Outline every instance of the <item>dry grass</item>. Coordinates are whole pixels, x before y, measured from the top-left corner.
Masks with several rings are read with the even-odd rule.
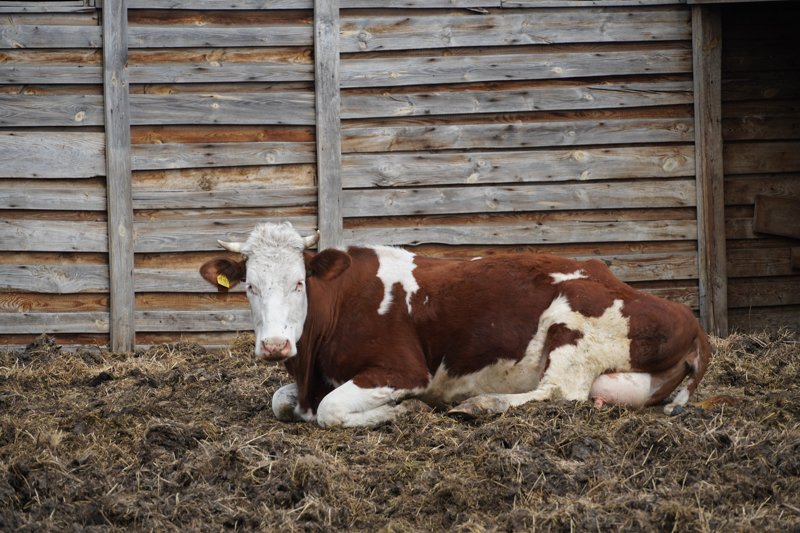
[[[309,424],[276,423],[269,407],[270,394],[287,379],[281,368],[252,362],[252,337],[243,335],[228,351],[211,353],[196,345],[176,344],[133,354],[85,352],[65,353],[46,336],[22,352],[0,352],[0,531],[137,530],[179,531],[260,530],[307,531],[528,531],[533,530],[800,531],[800,372],[800,335],[788,329],[716,340],[717,354],[693,404],[677,417],[667,417],[657,408],[636,412],[620,408],[596,409],[586,403],[556,402],[527,405],[500,416],[466,422],[425,410],[373,430],[324,430]]]

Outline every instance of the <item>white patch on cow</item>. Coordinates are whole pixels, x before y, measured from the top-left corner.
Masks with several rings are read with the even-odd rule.
[[[468,411],[473,407],[483,410],[501,412],[509,407],[521,405],[530,401],[554,399],[587,400],[595,380],[609,370],[625,372],[630,370],[630,340],[628,336],[628,319],[621,314],[623,300],[617,300],[599,317],[589,317],[573,310],[565,296],[559,295],[540,316],[537,332],[530,342],[520,363],[528,366],[529,375],[540,369],[547,335],[551,325],[562,324],[572,330],[581,332],[582,336],[576,343],[561,346],[549,352],[549,366],[535,389],[528,392],[515,393],[502,388],[503,394],[475,391],[478,395],[461,404],[456,410]]]
[[[350,380],[332,391],[322,399],[317,409],[317,422],[321,427],[342,426],[348,427],[371,426],[394,419],[398,415],[405,412],[407,408],[402,404],[397,403],[415,394],[416,391],[399,390],[389,387],[363,388],[357,386]]]
[[[578,270],[572,273],[551,273],[550,276],[554,279],[553,284],[561,283],[567,281],[579,279],[585,279],[588,277],[583,270]]]
[[[406,295],[406,303],[409,314],[411,313],[411,307],[410,300],[419,287],[413,272],[416,267],[414,260],[415,254],[399,248],[377,246],[372,248],[379,259],[378,278],[382,281],[384,288],[384,295],[378,309],[378,314],[382,315],[387,313],[392,303],[392,291],[394,284],[400,283]]]
[[[678,407],[684,406],[688,401],[690,395],[689,390],[684,386],[675,396],[664,408],[664,414],[672,415],[674,410]]]
[[[644,406],[653,394],[652,377],[649,373],[641,372],[621,372],[600,375],[594,380],[589,394],[590,398],[601,404],[613,404],[640,407]]]

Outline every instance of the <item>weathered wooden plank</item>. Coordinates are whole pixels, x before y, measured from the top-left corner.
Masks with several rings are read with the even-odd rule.
[[[345,217],[360,217],[451,214],[585,209],[681,207],[695,205],[696,196],[694,179],[661,181],[646,180],[604,183],[589,183],[548,185],[463,187],[377,190],[348,190],[343,198],[343,213]]]
[[[699,266],[700,314],[704,327],[710,332],[720,336],[726,336],[728,331],[727,308],[727,295],[726,252],[723,185],[723,144],[721,124],[721,53],[722,31],[721,12],[716,8],[692,7],[695,111],[695,138],[697,182],[698,256]]]
[[[521,7],[577,7],[598,6],[602,7],[623,6],[658,5],[667,4],[684,4],[686,0],[459,0],[454,4],[454,0],[342,0],[341,8],[455,8],[481,8],[502,7],[506,8]]]
[[[495,245],[586,242],[654,241],[659,240],[691,240],[696,238],[697,226],[694,220],[581,221],[565,221],[529,222],[494,224],[463,224],[455,225],[444,222],[435,226],[413,226],[399,225],[392,227],[374,227],[344,228],[344,239],[346,243],[364,242],[397,245],[414,245],[426,243],[461,244],[491,244]]]
[[[751,241],[746,241],[748,246],[744,248],[734,248],[735,243],[729,243],[727,251],[727,271],[729,278],[752,277],[785,276],[793,275],[792,257],[790,245],[769,242],[770,246],[757,246]]]
[[[82,0],[64,0],[56,2],[50,1],[20,0],[18,1],[5,0],[0,7],[0,13],[64,13],[87,12],[92,12],[96,9],[88,5]]]
[[[247,63],[216,61],[209,61],[205,63],[158,63],[146,64],[138,63],[129,65],[129,76],[132,83],[187,83],[252,82],[279,82],[308,81],[314,79],[313,66],[309,63],[282,61],[266,61],[255,63]],[[0,81],[7,79],[0,68]],[[19,81],[10,81],[4,83],[22,83]],[[48,83],[41,80],[35,83]]]
[[[129,35],[129,44],[131,48],[205,47],[220,47],[243,46],[251,47],[268,46],[310,46],[313,41],[313,31],[311,25],[292,25],[238,26],[234,27],[158,25],[148,26],[130,26]]]
[[[133,266],[134,233],[131,188],[131,149],[128,65],[127,16],[127,0],[121,0],[106,5],[103,14],[103,47],[104,105],[107,179],[110,324],[109,330],[112,351],[133,351],[135,343],[135,332],[133,320],[134,303]]]
[[[375,95],[351,90],[342,92],[342,119],[491,113],[614,108],[666,105],[678,105],[692,103],[692,81],[678,81],[626,82],[604,81],[587,84],[538,84],[520,88],[504,89],[503,85],[491,86],[480,89],[401,92],[384,90]]]
[[[800,196],[793,198],[788,198],[759,195],[755,197],[754,232],[765,233],[800,239]]]
[[[135,288],[137,293],[148,292],[187,293],[208,293],[210,285],[198,273],[200,262],[195,269],[170,269],[136,268],[135,273]],[[243,285],[232,288],[230,292],[244,292]]]
[[[103,124],[103,110],[102,105],[103,99],[101,95],[42,95],[20,94],[0,94],[0,126],[7,127],[66,126],[94,126]]]
[[[754,204],[757,195],[779,196],[800,198],[800,174],[785,174],[743,175],[726,177],[724,185],[725,201],[726,205]]]
[[[53,313],[97,311],[107,312],[109,303],[106,293],[68,293],[62,294],[13,291],[15,292],[0,291],[0,312],[48,312]]]
[[[800,305],[800,278],[795,277],[732,279],[728,282],[728,300],[730,308]]]
[[[260,10],[313,9],[313,0],[129,0],[129,9],[174,9],[197,10]],[[98,7],[102,7],[101,1],[97,0]]]
[[[320,240],[319,245],[320,249],[340,246],[342,242],[342,186],[341,169],[342,143],[340,109],[340,70],[339,37],[340,21],[338,0],[315,0],[314,4],[316,125],[316,155],[318,183],[318,209]]]
[[[778,307],[766,307],[731,309],[729,313],[730,326],[732,331],[749,332],[758,332],[767,329],[774,330],[778,328],[788,327],[800,330],[800,306],[782,306]]]
[[[27,187],[18,180],[0,180],[0,209],[53,210],[70,210],[105,211],[107,206],[105,190],[97,187],[75,185],[55,187]]]
[[[176,331],[196,332],[211,331],[253,330],[251,314],[249,309],[210,312],[206,310],[200,311],[136,311],[136,329],[143,332]]]
[[[247,207],[270,207],[312,205],[317,205],[317,188],[294,188],[280,189],[266,188],[262,189],[250,188],[238,190],[182,191],[157,189],[136,189],[133,193],[133,203],[134,209],[179,209],[202,208]]]
[[[0,83],[8,84],[102,84],[102,66],[91,64],[76,64],[53,63],[31,64],[18,64],[6,63],[0,65]]]
[[[345,188],[389,187],[471,184],[520,183],[638,178],[656,178],[694,176],[694,148],[689,145],[679,146],[639,146],[604,148],[595,148],[457,153],[408,153],[344,154],[342,162],[342,179]]]
[[[72,26],[68,25],[6,25],[0,24],[0,49],[39,48],[100,48],[102,41],[101,28],[97,26],[79,25]]]
[[[88,177],[105,175],[104,138],[102,133],[84,132],[51,132],[0,132],[0,177],[41,178],[71,178]]]
[[[99,265],[73,265],[69,264],[55,265],[42,265],[33,264],[29,265],[0,265],[0,290],[5,291],[17,290],[41,293],[58,294],[89,292],[103,292],[108,291],[108,267]]]
[[[418,57],[382,57],[366,59],[343,58],[340,77],[342,87],[395,86],[437,83],[462,83],[466,82],[572,78],[594,76],[685,73],[691,71],[691,54],[687,49],[680,47],[655,49],[644,47],[640,49],[613,50],[604,48],[594,52],[578,51],[523,53],[500,53],[489,55],[434,55]]]
[[[792,270],[800,270],[800,247],[792,247],[790,253],[790,262]]]
[[[759,141],[800,139],[800,109],[786,109],[782,110],[768,109],[764,106],[761,111],[739,116],[732,116],[724,117],[722,121],[722,133],[725,141],[755,140]]]
[[[244,142],[242,143],[166,144],[138,144],[132,146],[132,169],[137,170],[167,169],[248,165],[271,165],[305,163],[314,162],[315,144],[306,142]]]
[[[342,149],[343,153],[364,152],[437,150],[451,149],[516,148],[668,142],[690,142],[693,138],[693,122],[690,118],[677,117],[673,118],[632,118],[622,119],[542,121],[476,124],[426,124],[402,126],[346,127],[342,129]]]
[[[218,239],[244,241],[248,237],[256,223],[270,221],[268,217],[230,219],[226,218],[210,219],[185,219],[146,221],[136,222],[135,253],[187,252],[192,251],[219,251]],[[288,215],[275,218],[275,222],[290,221],[296,229],[304,234],[309,234],[317,228],[315,216],[296,216]]]
[[[661,298],[683,304],[693,309],[697,309],[699,300],[697,287],[693,285],[691,286],[682,285],[670,286],[649,286],[649,284],[639,284],[633,283],[634,288]]]
[[[49,334],[70,333],[106,333],[109,329],[109,314],[104,312],[26,313],[0,313],[0,334],[38,334],[45,333]]]
[[[725,143],[723,149],[725,175],[790,172],[800,172],[800,141],[768,141],[766,142],[735,142]]]
[[[585,7],[589,6],[612,7],[618,6],[631,7],[646,5],[684,4],[686,0],[502,0],[502,7],[506,8],[519,7]]]
[[[687,10],[645,8],[633,10],[608,10],[589,8],[581,10],[539,9],[521,12],[479,14],[467,11],[454,15],[410,15],[406,13],[396,16],[343,16],[341,26],[341,52],[352,52],[390,50],[545,44],[674,40],[687,40],[691,37],[690,16]]]
[[[131,124],[136,125],[199,124],[277,124],[310,125],[315,124],[314,109],[314,96],[312,92],[282,91],[280,92],[246,93],[179,94],[136,94],[130,96],[131,110]]]

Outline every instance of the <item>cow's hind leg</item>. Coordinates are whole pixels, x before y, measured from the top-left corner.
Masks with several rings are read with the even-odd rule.
[[[325,427],[337,426],[354,427],[363,426],[370,427],[391,420],[411,409],[406,403],[398,403],[412,394],[410,391],[385,387],[363,388],[358,386],[351,380],[335,389],[323,398],[317,409],[317,421],[320,426]]]

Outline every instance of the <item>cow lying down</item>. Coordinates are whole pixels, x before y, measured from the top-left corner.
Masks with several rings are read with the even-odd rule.
[[[305,250],[316,243],[316,236],[303,238],[290,224],[258,224],[245,243],[219,243],[227,250],[241,254],[241,259],[217,258],[201,266],[202,277],[223,290],[244,281],[252,312],[256,338],[255,353],[267,360],[284,362],[295,383],[280,388],[271,399],[277,419],[315,421],[322,426],[369,426],[390,420],[411,408],[403,401],[414,397],[438,408],[458,404],[450,412],[467,415],[503,411],[530,401],[551,399],[592,400],[599,406],[608,403],[638,407],[663,403],[688,378],[666,407],[667,413],[686,402],[706,371],[711,356],[707,337],[689,308],[637,291],[615,278],[605,264],[596,260],[581,262],[554,256],[530,253],[511,254],[466,260],[425,258],[399,248],[378,246],[329,249],[316,253]]]

